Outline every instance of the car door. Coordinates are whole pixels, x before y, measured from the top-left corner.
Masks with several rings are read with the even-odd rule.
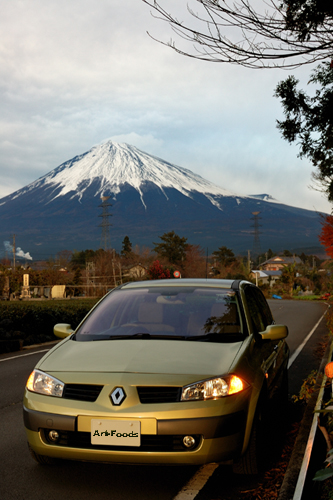
[[[264,332],[268,326],[274,324],[274,320],[267,302],[259,288],[249,285],[244,290],[249,313],[251,318],[253,331],[256,341],[253,354],[256,364],[260,362],[260,366],[266,380],[266,385],[271,399],[275,393],[280,391],[283,380],[287,367],[287,346],[285,340],[261,340],[258,334]]]

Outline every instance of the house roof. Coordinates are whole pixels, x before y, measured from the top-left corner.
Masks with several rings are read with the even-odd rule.
[[[263,262],[259,265],[276,264],[288,265],[293,264],[300,264],[302,263],[301,259],[297,256],[288,257],[284,256],[275,256]]]
[[[252,270],[251,273],[259,273],[259,277],[263,277],[261,278],[272,276],[281,276],[282,272],[283,271],[274,271],[264,270],[266,271],[258,270]]]

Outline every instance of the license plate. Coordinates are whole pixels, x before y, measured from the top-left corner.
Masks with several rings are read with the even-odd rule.
[[[109,420],[107,419],[91,419],[91,443],[97,445],[126,446],[134,446],[139,447],[141,443],[141,428],[140,421]]]

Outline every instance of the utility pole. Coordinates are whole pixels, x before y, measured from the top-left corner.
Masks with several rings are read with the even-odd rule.
[[[113,216],[108,211],[108,207],[110,207],[113,205],[110,203],[108,203],[109,196],[103,196],[101,197],[102,203],[98,206],[102,208],[102,214],[98,216],[103,218],[102,219],[102,223],[98,226],[102,228],[101,243],[101,248],[105,247],[104,248],[105,251],[109,249],[111,249],[111,243],[109,227],[112,225],[109,221],[109,217]]]
[[[254,221],[254,223],[252,226],[254,229],[254,233],[253,252],[256,257],[260,254],[261,249],[260,242],[260,238],[259,236],[261,233],[258,228],[262,226],[259,223],[259,219],[260,221],[261,217],[259,217],[260,212],[258,211],[256,212],[252,212],[253,217],[250,219]]]
[[[12,235],[13,239],[13,269],[15,272],[16,266],[15,256],[16,254],[16,246],[15,239],[16,235],[14,234]]]

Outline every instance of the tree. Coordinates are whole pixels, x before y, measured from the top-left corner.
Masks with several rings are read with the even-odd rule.
[[[122,246],[121,255],[126,258],[130,257],[129,256],[132,252],[132,244],[128,236],[125,236],[123,242],[122,241]]]
[[[93,250],[89,249],[82,251],[77,251],[73,252],[70,264],[73,270],[77,268],[84,269],[86,265],[86,262],[91,261],[93,260],[96,254],[97,253]]]
[[[218,250],[213,252],[212,254],[216,259],[222,266],[227,267],[231,265],[232,263],[236,261],[235,255],[234,255],[233,251],[225,246],[221,246]]]
[[[67,250],[63,250],[59,252],[58,252],[56,256],[56,260],[57,260],[60,267],[67,268],[69,265],[71,261],[73,253],[72,252],[72,251]]]
[[[292,265],[284,266],[282,270],[282,273],[280,278],[281,282],[286,284],[288,286],[290,295],[292,295],[292,293],[296,278],[296,266],[297,265],[293,264]]]
[[[319,240],[321,244],[325,247],[326,254],[330,257],[333,258],[333,216],[331,215],[327,215],[322,217],[322,230],[319,236]]]
[[[317,169],[313,176],[328,196],[329,201],[333,201],[333,74],[332,63],[321,63],[313,72],[309,82],[317,87],[312,98],[302,90],[297,89],[299,81],[292,75],[285,80],[279,83],[275,92],[275,96],[280,98],[283,106],[285,117],[285,121],[276,121],[284,139],[291,143],[297,141],[300,146],[299,157],[308,157]]]
[[[71,283],[68,284],[74,285],[72,292],[74,296],[76,296],[80,295],[80,287],[76,286],[75,285],[79,285],[80,286],[82,283],[81,279],[82,277],[81,269],[76,267],[73,278]]]
[[[171,264],[180,265],[186,258],[186,251],[188,247],[187,238],[178,236],[174,231],[166,233],[159,237],[162,241],[162,243],[153,243],[155,246],[153,250],[156,253],[160,256],[166,258]]]
[[[248,0],[189,0],[188,9],[189,20],[181,21],[161,6],[162,0],[142,0],[154,9],[157,17],[169,23],[174,31],[185,43],[185,48],[181,49],[172,41],[164,44],[169,46],[180,54],[206,61],[232,63],[251,68],[261,68],[276,67],[291,68],[318,61],[330,60],[319,65],[309,81],[318,87],[314,98],[297,89],[298,80],[292,75],[279,84],[274,95],[282,99],[286,120],[277,122],[283,138],[291,142],[298,140],[300,145],[299,157],[308,157],[318,171],[313,176],[319,187],[327,194],[329,201],[333,201],[333,143],[332,114],[333,99],[332,95],[333,63],[333,2],[329,0],[267,0],[257,1],[255,5]],[[193,4],[200,10],[194,10]]]
[[[7,257],[3,257],[5,258],[2,258],[0,262],[1,266],[3,266],[3,268],[5,268],[10,267],[11,263],[10,259],[7,258]]]
[[[183,268],[185,269],[181,276],[188,278],[205,278],[207,275],[207,262],[205,257],[204,250],[198,245],[193,245],[189,244],[186,251],[186,259]]]
[[[183,40],[184,49],[179,48],[173,40],[166,42],[160,41],[180,54],[206,61],[235,63],[252,68],[275,67],[294,67],[326,59],[332,55],[333,39],[333,6],[330,0],[266,0],[257,1],[255,5],[248,0],[188,0],[187,13],[180,12],[181,20],[161,6],[162,0],[142,0],[153,8],[157,18],[167,21],[176,35]],[[184,22],[182,18],[188,16]]]

